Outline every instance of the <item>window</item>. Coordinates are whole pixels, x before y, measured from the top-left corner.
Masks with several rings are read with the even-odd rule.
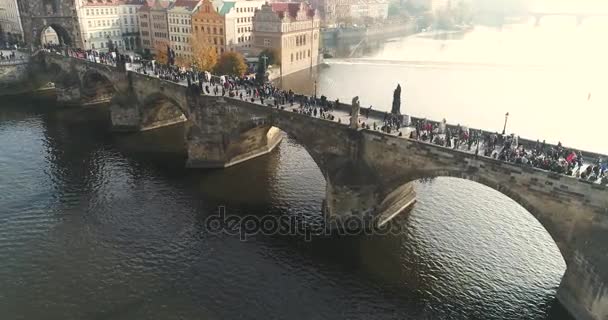
[[[310,55],[311,51],[309,49],[308,51],[308,57],[310,57]]]
[[[266,47],[270,47],[271,43],[271,40],[269,39],[264,39],[264,46]]]
[[[291,57],[291,62],[295,61],[294,60],[294,57],[292,52]]]

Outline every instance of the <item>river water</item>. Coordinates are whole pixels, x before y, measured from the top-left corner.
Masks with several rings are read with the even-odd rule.
[[[530,213],[504,195],[476,183],[453,178],[439,178],[415,183],[418,201],[410,213],[394,220],[403,232],[397,235],[338,236],[314,237],[310,242],[299,236],[252,236],[241,242],[238,236],[207,232],[205,220],[223,205],[228,215],[295,216],[314,224],[320,222],[325,186],[323,176],[305,150],[291,138],[285,139],[273,153],[225,170],[184,170],[184,127],[177,126],[138,134],[114,135],[107,132],[107,108],[66,109],[49,102],[3,99],[0,116],[0,319],[424,319],[570,319],[554,297],[566,266],[555,243]],[[352,68],[353,76],[380,66],[337,64],[331,66],[323,83],[341,68]],[[445,109],[415,108],[412,89],[406,89],[407,108],[431,115]],[[452,77],[450,68],[409,68],[429,78],[441,69],[446,78]],[[385,97],[377,91],[366,90],[371,98],[375,94],[379,106]],[[367,79],[370,90],[377,84]],[[331,87],[320,86],[329,95]]]
[[[338,46],[338,54],[341,58],[327,60],[329,67],[322,67],[312,72],[301,72],[283,80],[283,87],[314,94],[314,80],[317,80],[317,93],[349,103],[354,96],[359,96],[362,106],[390,112],[394,90],[398,83],[402,86],[402,112],[439,121],[445,118],[450,123],[501,132],[504,124],[505,114],[509,113],[507,131],[531,139],[544,139],[555,144],[559,141],[569,146],[604,154],[608,153],[608,141],[596,133],[608,121],[608,93],[604,88],[608,74],[608,46],[601,40],[608,27],[608,18],[588,18],[577,28],[575,17],[545,17],[538,28],[533,22],[508,25],[498,28],[478,26],[473,31],[462,34],[429,33],[394,39],[382,44],[372,41],[360,44],[356,42]]]

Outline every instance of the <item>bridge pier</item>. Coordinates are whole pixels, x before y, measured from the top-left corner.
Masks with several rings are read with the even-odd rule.
[[[586,260],[584,255],[576,252],[572,258],[567,261],[567,268],[557,293],[557,297],[561,304],[578,320],[601,320],[608,319],[608,285],[602,278],[597,269],[593,264]]]
[[[55,83],[55,89],[56,93],[57,101],[63,105],[70,106],[78,106],[82,105],[82,97],[79,85]]]
[[[139,113],[136,107],[132,107],[130,108],[121,106],[121,105],[112,103],[110,107],[111,130],[115,132],[136,132],[140,131],[140,120]]]
[[[410,182],[417,179],[450,176],[476,181],[505,194],[530,212],[553,238],[568,266],[557,294],[560,301],[577,319],[608,320],[608,190],[605,186],[527,166],[504,162],[467,152],[370,130],[364,130],[331,121],[226,97],[201,96],[200,92],[158,79],[129,72],[127,76],[115,67],[104,66],[62,56],[42,53],[41,57],[47,64],[46,73],[52,74],[63,101],[77,101],[81,99],[77,74],[99,73],[111,83],[116,93],[111,101],[112,123],[115,130],[138,131],[153,125],[187,116],[188,167],[224,168],[272,151],[282,138],[279,128],[303,146],[322,172],[327,183],[325,212],[327,219],[347,223],[353,216],[363,222],[371,217],[379,224],[384,224],[415,201],[415,193]],[[103,82],[91,81],[96,86]]]
[[[186,166],[190,168],[224,168],[229,167],[262,155],[268,154],[279,144],[282,139],[283,135],[279,129],[266,125],[262,125],[251,129],[239,135],[229,135],[223,132],[209,133],[202,134],[198,127],[191,127],[186,137],[188,154]]]

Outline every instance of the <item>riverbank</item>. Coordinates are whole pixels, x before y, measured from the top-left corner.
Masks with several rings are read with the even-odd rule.
[[[353,41],[360,40],[364,38],[383,39],[411,34],[416,32],[416,26],[413,22],[406,23],[397,23],[358,27],[344,27],[321,29],[321,37],[324,45],[333,44],[339,41],[346,41],[350,40]]]

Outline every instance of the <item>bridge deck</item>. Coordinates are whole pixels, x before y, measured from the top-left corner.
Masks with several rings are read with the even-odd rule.
[[[362,123],[366,123],[371,129],[375,123],[379,132],[381,127],[384,123],[384,116],[385,112],[376,110],[371,110],[368,117],[364,115],[358,116]],[[350,122],[350,106],[343,104],[337,108],[333,108],[329,113],[335,117],[333,121],[342,123],[343,125],[348,126]],[[479,156],[483,156],[484,152],[487,148],[482,141],[478,144],[474,142],[470,147],[466,144],[461,144],[457,147],[459,151],[474,153],[478,150]],[[417,130],[411,126],[406,126],[390,133],[383,132],[383,134],[398,136],[401,134],[402,139],[408,139],[411,132]],[[284,104],[279,106],[286,110],[294,112],[302,112],[305,108],[296,101],[292,104]],[[608,159],[608,156],[587,152],[585,150],[585,159],[592,159],[594,163],[597,158]],[[250,97],[246,97],[246,88],[240,88],[235,91],[235,99],[239,99],[240,94],[243,94],[244,99],[250,101]],[[140,69],[141,64],[127,64],[127,70],[131,72],[135,72]],[[188,81],[184,80],[177,82],[159,79],[161,81],[165,81],[186,87]],[[210,87],[210,96],[221,96],[221,85],[215,85],[219,89],[217,95],[214,94],[213,86]],[[264,101],[268,108],[275,103],[273,98],[269,98]],[[591,164],[587,162],[579,168],[581,172],[587,168]],[[535,167],[529,166],[532,169],[547,172],[552,174],[556,173]],[[94,63],[87,60],[71,57],[70,58],[79,60],[85,63]],[[145,76],[153,78],[159,78],[150,73]],[[489,134],[490,132],[469,128],[470,130],[474,130]],[[256,99],[253,103],[261,105],[260,99]],[[445,140],[445,135],[441,134],[435,135]],[[532,140],[520,139],[520,141],[524,141],[530,144]],[[361,107],[362,113],[366,113],[367,109]],[[450,142],[453,147],[455,140],[453,137]],[[456,126],[450,125],[446,127],[453,128]],[[574,176],[563,175],[574,179]],[[495,149],[498,153],[501,147]],[[432,121],[428,121],[436,124],[439,122]],[[550,147],[553,145],[548,144],[545,146]],[[56,54],[64,58],[64,55]],[[320,113],[316,116],[320,119]],[[109,64],[111,67],[116,65]],[[595,182],[601,182],[599,179]],[[433,145],[440,146],[433,143]]]

